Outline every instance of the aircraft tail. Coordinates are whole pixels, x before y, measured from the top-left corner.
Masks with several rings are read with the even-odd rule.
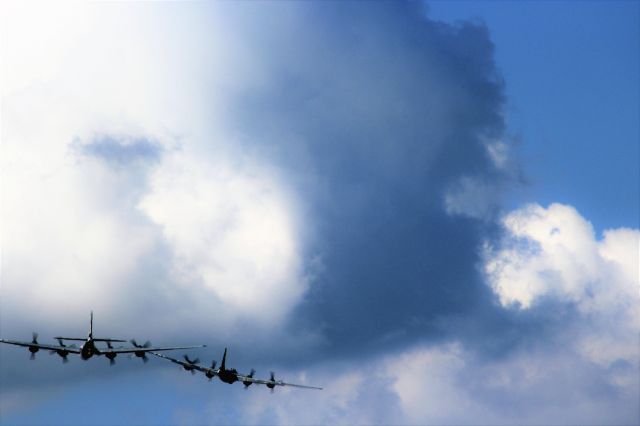
[[[90,317],[90,323],[89,336],[88,336],[91,340],[93,337],[93,313],[91,310]]]
[[[223,356],[220,367],[220,368],[223,372],[225,369],[225,365],[227,352],[227,348],[225,348]]]

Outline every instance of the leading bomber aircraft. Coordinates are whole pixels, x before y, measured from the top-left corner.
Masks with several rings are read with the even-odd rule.
[[[185,361],[169,357],[159,353],[151,352],[151,354],[182,366],[184,370],[189,371],[194,374],[195,370],[203,372],[210,380],[216,376],[223,382],[230,384],[240,381],[247,387],[254,383],[263,384],[272,390],[277,386],[289,386],[302,388],[323,390],[318,387],[287,383],[275,379],[275,374],[272,372],[269,380],[258,379],[253,377],[255,371],[253,368],[248,375],[240,375],[235,368],[226,369],[226,362],[227,348],[225,348],[222,360],[220,367],[216,369],[216,361],[213,361],[211,367],[208,367],[198,364],[198,358],[192,361],[185,355]]]
[[[33,332],[33,337],[31,342],[24,342],[2,339],[0,339],[0,343],[10,344],[20,346],[27,347],[31,355],[30,359],[35,359],[35,353],[41,350],[48,350],[52,353],[56,353],[62,358],[64,363],[68,362],[67,356],[70,354],[78,354],[83,360],[87,360],[93,356],[98,356],[103,355],[109,359],[112,366],[115,362],[115,359],[118,354],[133,354],[143,359],[146,363],[147,359],[146,354],[153,351],[164,351],[182,349],[187,349],[204,347],[207,345],[189,346],[165,347],[156,348],[151,346],[151,342],[147,342],[143,345],[139,345],[135,340],[130,340],[135,348],[114,348],[110,343],[117,342],[125,342],[127,340],[106,338],[93,338],[93,313],[91,311],[89,332],[87,338],[54,337],[58,341],[59,345],[53,345],[41,344],[37,342],[37,333]],[[70,341],[83,341],[84,343],[79,347],[72,345],[67,346],[64,342],[65,340]],[[100,349],[94,344],[97,342],[104,342],[108,345],[106,349]]]

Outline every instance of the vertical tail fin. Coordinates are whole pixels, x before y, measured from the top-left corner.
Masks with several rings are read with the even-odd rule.
[[[93,336],[93,313],[91,310],[90,317],[90,325],[89,334],[89,338],[92,338]]]
[[[225,348],[222,360],[220,367],[220,368],[223,372],[225,369],[226,356],[227,352],[227,348]]]

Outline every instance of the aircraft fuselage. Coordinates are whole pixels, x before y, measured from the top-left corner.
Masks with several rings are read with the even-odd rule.
[[[234,370],[236,369],[226,370],[226,369],[218,372],[218,376],[220,379],[222,381],[229,384],[233,384],[234,382],[238,381],[237,375],[237,371]]]
[[[87,360],[93,356],[98,354],[99,356],[100,352],[96,347],[94,341],[91,339],[89,339],[82,345],[81,350],[81,357],[83,360]]]

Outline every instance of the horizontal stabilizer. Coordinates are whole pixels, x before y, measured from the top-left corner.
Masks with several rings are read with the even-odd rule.
[[[108,338],[93,338],[92,340],[96,342],[126,342],[127,340],[116,339]],[[58,336],[53,338],[56,339],[67,340],[72,341],[85,341],[88,339],[86,338],[74,338],[62,337]]]

